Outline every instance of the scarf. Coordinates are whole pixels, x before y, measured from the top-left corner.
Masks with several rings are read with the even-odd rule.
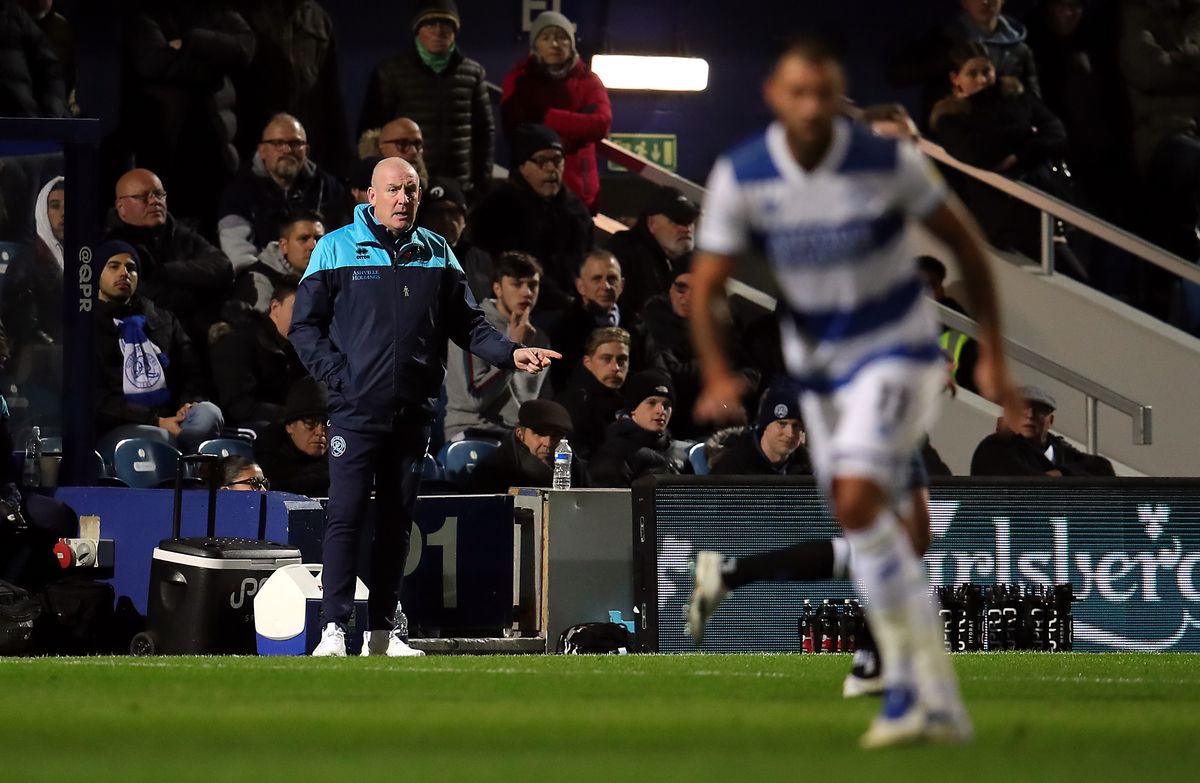
[[[444,54],[436,55],[429,52],[422,44],[419,39],[414,39],[417,52],[422,62],[437,74],[441,74],[449,65],[450,60],[455,51],[455,46],[453,43],[450,47]]]
[[[161,407],[170,403],[170,393],[167,387],[164,369],[169,365],[169,359],[145,334],[145,316],[139,314],[113,320],[119,331],[119,344],[123,357],[122,383],[126,402],[147,407]]]

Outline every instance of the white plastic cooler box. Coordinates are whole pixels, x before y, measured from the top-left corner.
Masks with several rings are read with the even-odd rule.
[[[278,568],[260,587],[254,599],[254,617],[258,654],[265,656],[308,655],[319,642],[323,626],[320,615],[322,588],[320,578],[322,566],[318,564],[291,564]],[[347,653],[354,656],[361,651],[363,631],[368,628],[367,600],[368,591],[361,579],[356,579],[354,607],[346,636]]]

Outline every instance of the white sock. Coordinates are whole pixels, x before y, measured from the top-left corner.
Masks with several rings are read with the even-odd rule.
[[[930,709],[951,710],[959,706],[957,685],[943,645],[941,631],[923,568],[893,511],[885,510],[867,528],[845,532],[853,553],[853,574],[864,595],[866,612],[879,649],[885,687],[917,686],[922,699]]]

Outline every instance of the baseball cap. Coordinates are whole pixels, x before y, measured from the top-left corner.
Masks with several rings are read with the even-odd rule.
[[[459,182],[451,178],[439,177],[433,179],[424,195],[423,206],[427,208],[443,203],[449,203],[454,205],[464,212],[467,208],[465,195]]]
[[[696,220],[701,211],[699,207],[676,188],[668,186],[660,186],[651,193],[642,213],[647,217],[657,214],[662,214],[675,223],[685,225],[692,223]]]

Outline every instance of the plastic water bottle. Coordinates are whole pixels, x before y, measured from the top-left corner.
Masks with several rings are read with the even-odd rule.
[[[26,444],[22,484],[28,489],[35,489],[40,487],[41,481],[40,463],[41,453],[41,439],[39,426],[33,426],[28,440]]]
[[[563,438],[559,442],[554,454],[552,489],[559,489],[571,489],[571,468],[573,457],[573,452],[567,439]]]

